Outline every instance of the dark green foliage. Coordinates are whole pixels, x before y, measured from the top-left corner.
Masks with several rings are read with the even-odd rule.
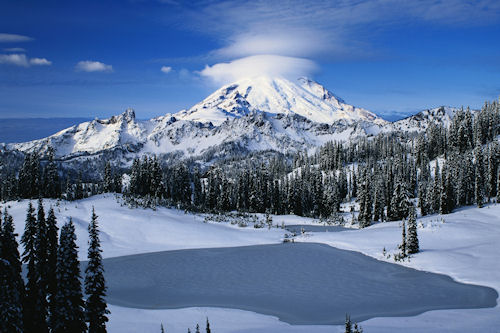
[[[105,299],[106,289],[104,274],[99,236],[99,232],[97,222],[97,216],[93,208],[92,213],[91,221],[89,225],[89,237],[88,264],[85,273],[85,294],[88,296],[85,304],[85,314],[89,333],[105,333],[106,331],[107,314],[109,313]]]
[[[211,333],[210,324],[207,316],[206,323],[206,333]]]
[[[34,213],[35,211],[30,201],[28,208],[24,233],[20,242],[24,245],[23,262],[27,264],[27,273],[26,294],[24,298],[23,311],[24,329],[28,332],[38,332],[43,333],[48,332],[46,320],[47,315],[46,298],[45,290],[40,282],[42,277],[39,267],[38,257],[40,245],[37,238],[40,233]]]
[[[349,315],[346,314],[345,327],[345,333],[352,333],[352,323]]]
[[[87,328],[85,322],[84,311],[83,306],[84,304],[80,279],[80,269],[78,257],[74,225],[70,219],[61,229],[60,241],[57,256],[57,267],[56,271],[57,287],[57,291],[54,297],[54,304],[50,320],[52,333],[63,333],[70,332],[75,333],[82,332],[86,332]]]
[[[415,207],[411,206],[410,211],[408,222],[408,232],[406,244],[408,254],[414,254],[419,252],[419,242],[418,240],[417,229],[416,212]]]
[[[403,219],[407,217],[409,213],[409,208],[411,204],[410,200],[410,196],[407,187],[406,183],[399,179],[396,183],[393,194],[392,194],[390,211],[388,211],[388,218],[390,221],[394,221]]]
[[[46,219],[47,227],[47,282],[47,289],[49,304],[49,314],[52,314],[54,312],[55,300],[55,295],[58,289],[56,272],[57,270],[58,233],[57,221],[55,216],[54,209],[51,207],[48,213],[47,220]]]
[[[3,220],[0,224],[0,319],[0,332],[6,332],[19,333],[23,332],[23,308],[24,284],[21,273],[21,262],[18,250],[18,244],[15,238],[16,236],[14,229],[12,218],[5,209],[3,216]]]
[[[481,145],[478,141],[474,150],[474,155],[475,163],[474,161],[475,169],[475,186],[474,190],[475,202],[478,208],[483,207],[484,201],[485,192],[484,169],[483,154]]]
[[[402,223],[402,241],[400,245],[399,244],[400,253],[399,257],[401,258],[405,258],[407,256],[408,250],[407,245],[406,226],[406,222],[403,218]]]
[[[54,152],[52,148],[49,148],[47,159],[48,159],[47,163],[43,171],[43,191],[44,197],[49,198],[59,198],[61,194],[61,186],[57,166],[54,160]]]

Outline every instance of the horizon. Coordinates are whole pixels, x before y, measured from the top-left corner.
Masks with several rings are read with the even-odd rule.
[[[472,4],[462,0],[410,3],[391,1],[369,1],[334,3],[314,1],[305,5],[298,1],[291,1],[284,4],[270,4],[263,2],[227,1],[197,2],[190,4],[174,1],[137,0],[101,2],[93,1],[59,2],[55,9],[35,1],[3,4],[0,26],[0,117],[44,118],[90,117],[107,118],[131,106],[138,112],[138,118],[146,119],[188,108],[200,101],[223,84],[250,74],[261,73],[291,77],[305,75],[317,81],[350,104],[367,109],[386,119],[400,119],[422,110],[444,105],[479,108],[487,101],[496,100],[500,94],[500,46],[497,41],[500,30],[500,3],[488,0]]]

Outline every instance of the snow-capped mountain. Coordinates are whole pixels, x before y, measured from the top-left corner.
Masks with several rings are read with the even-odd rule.
[[[137,120],[132,109],[126,110],[123,114],[103,120],[97,119],[68,128],[46,138],[23,143],[9,144],[4,146],[4,150],[28,152],[35,151],[44,154],[51,146],[59,159],[68,160],[113,152],[112,156],[123,157],[133,157],[147,153],[161,154],[179,157],[212,156],[251,151],[273,150],[285,153],[301,150],[311,150],[330,140],[346,140],[361,136],[376,134],[390,124],[367,110],[349,105],[319,84],[301,77],[296,83],[280,78],[257,77],[252,79],[245,79],[221,88],[190,109],[144,121]]]
[[[385,131],[392,131],[415,132],[425,131],[431,124],[442,125],[445,127],[449,127],[454,116],[461,109],[447,106],[441,106],[435,108],[424,110],[416,114],[394,122],[384,128]],[[474,114],[478,110],[470,110]]]
[[[286,79],[261,76],[254,78],[244,79],[223,87],[216,91],[201,102],[189,109],[175,114],[176,118],[204,122],[211,122],[216,125],[220,125],[226,118],[231,117],[239,118],[248,115],[250,111],[264,112],[272,114],[295,114],[300,115],[314,122],[331,124],[341,120],[350,124],[361,121],[372,122],[381,126],[388,123],[370,111],[347,104],[324,87],[316,82],[305,78],[299,78],[296,83]]]

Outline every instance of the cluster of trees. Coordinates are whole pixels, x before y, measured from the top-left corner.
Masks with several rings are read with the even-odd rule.
[[[402,243],[399,245],[400,253],[395,256],[396,261],[402,260],[412,254],[418,253],[420,249],[417,231],[417,223],[416,216],[417,218],[415,207],[412,205],[409,210],[408,223],[404,218],[402,221]]]
[[[293,157],[277,154],[271,157],[264,152],[260,158],[254,154],[244,157],[224,159],[201,168],[195,161],[189,160],[166,166],[156,157],[144,157],[133,161],[124,191],[129,199],[143,198],[148,206],[161,204],[182,207],[191,210],[221,212],[232,210],[280,214],[292,214],[321,218],[336,218],[341,203],[356,200],[359,205],[358,221],[363,228],[375,221],[400,220],[409,216],[411,201],[416,201],[422,215],[436,213],[447,214],[459,206],[475,204],[480,207],[495,197],[500,197],[500,147],[498,143],[500,132],[500,103],[488,103],[478,112],[458,110],[449,125],[438,122],[432,123],[422,133],[404,132],[382,133],[376,136],[360,138],[353,142],[329,142],[312,155],[297,153]],[[82,175],[68,179],[65,187],[56,185],[61,183],[51,152],[41,168],[37,155],[27,155],[17,176],[4,177],[2,184],[2,198],[26,198],[42,195],[48,197],[62,197],[71,200],[102,192],[121,192],[123,173],[106,163],[100,179],[82,181]]]
[[[26,154],[23,162],[18,172],[1,170],[0,175],[0,200],[34,199],[39,197],[72,200],[79,200],[99,193],[112,192],[121,193],[122,185],[122,174],[117,172],[113,173],[109,162],[107,162],[103,171],[103,179],[95,180],[85,178],[86,176],[81,170],[75,175],[69,172],[64,173],[60,168],[59,162],[55,162],[53,150],[49,149],[49,151],[43,160],[40,158],[39,154],[35,152]]]
[[[46,216],[44,211],[43,202],[39,199],[37,213],[30,202],[28,207],[24,233],[21,239],[24,249],[22,256],[20,255],[12,218],[5,208],[0,230],[0,309],[0,332],[19,333],[23,332],[58,333],[74,332],[105,333],[108,310],[104,298],[106,289],[104,277],[98,228],[96,215],[93,210],[89,230],[88,266],[85,271],[84,290],[87,297],[85,300],[82,288],[80,266],[78,259],[75,229],[71,219],[61,227],[59,237],[56,217],[52,206]],[[27,265],[26,284],[22,276],[22,262]]]
[[[361,326],[356,323],[353,324],[351,320],[349,315],[346,315],[345,328],[345,333],[363,333],[363,330]]]

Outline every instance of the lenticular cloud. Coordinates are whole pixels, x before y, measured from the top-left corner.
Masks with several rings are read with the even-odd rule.
[[[236,81],[243,78],[262,76],[281,77],[295,79],[298,77],[311,75],[316,69],[315,63],[310,60],[301,58],[291,57],[276,55],[255,55],[224,63],[220,63],[210,66],[207,65],[199,74],[212,80],[216,83],[222,84]]]

